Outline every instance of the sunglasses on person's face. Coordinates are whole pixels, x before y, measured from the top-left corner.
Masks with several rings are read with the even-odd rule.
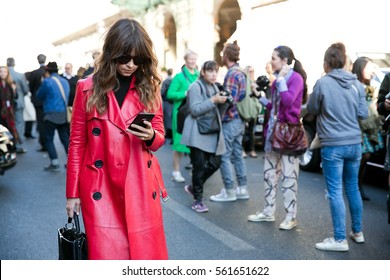
[[[140,65],[144,62],[144,58],[140,56],[139,56],[123,55],[125,56],[121,56],[117,58],[116,59],[117,63],[122,64],[126,64],[133,60],[133,63],[138,66],[139,65]]]

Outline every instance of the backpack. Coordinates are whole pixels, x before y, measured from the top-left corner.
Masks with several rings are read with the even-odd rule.
[[[189,102],[187,102],[187,95],[182,101],[179,107],[178,106],[177,119],[177,127],[176,131],[180,134],[182,134],[184,126],[184,123],[186,118],[189,113]],[[183,69],[184,68],[184,64],[181,69],[182,72],[184,76],[188,83],[190,83],[188,78],[186,74]]]
[[[168,100],[167,95],[168,90],[172,81],[172,78],[168,78],[164,80],[161,87],[161,94],[163,101],[167,101],[172,104],[173,102],[170,100]]]
[[[186,118],[189,113],[189,102],[187,102],[187,97],[183,99],[182,102],[178,108],[177,117],[177,132],[180,134],[182,134],[184,126],[184,123]]]
[[[245,75],[246,85],[246,91],[244,99],[239,102],[235,104],[239,113],[240,116],[244,121],[248,121],[252,119],[257,119],[258,116],[262,108],[262,106],[259,101],[257,97],[251,97],[252,90],[251,87],[251,82],[244,70],[239,67],[234,67],[232,68],[240,71]]]

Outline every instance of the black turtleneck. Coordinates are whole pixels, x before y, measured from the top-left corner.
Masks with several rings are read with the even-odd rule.
[[[119,74],[117,74],[117,77],[119,81],[119,89],[115,91],[115,96],[117,100],[119,107],[121,108],[126,95],[129,89],[132,77],[132,75],[128,77],[123,76]]]

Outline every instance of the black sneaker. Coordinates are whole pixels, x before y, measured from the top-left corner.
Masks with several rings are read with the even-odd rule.
[[[44,171],[54,172],[58,172],[60,171],[60,167],[59,165],[55,165],[51,164],[47,166],[44,168]]]
[[[22,154],[27,153],[27,152],[28,151],[23,148],[19,148],[17,149],[16,150],[17,155],[18,154]]]

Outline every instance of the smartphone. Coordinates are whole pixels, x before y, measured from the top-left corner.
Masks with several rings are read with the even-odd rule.
[[[144,127],[146,127],[146,125],[142,122],[145,121],[145,120],[150,122],[154,117],[156,115],[153,113],[146,113],[142,112],[138,114],[134,119],[128,128],[131,130],[137,130],[134,128],[130,126],[133,124],[135,124]]]
[[[390,99],[390,91],[385,97],[385,99]]]

